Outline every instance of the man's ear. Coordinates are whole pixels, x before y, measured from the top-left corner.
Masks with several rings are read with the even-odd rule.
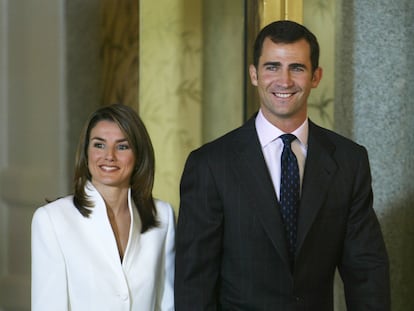
[[[322,79],[323,71],[321,67],[318,67],[314,72],[312,78],[312,88],[316,88],[321,80]]]
[[[258,84],[257,74],[257,70],[255,66],[251,64],[249,67],[249,72],[252,85],[257,86]]]

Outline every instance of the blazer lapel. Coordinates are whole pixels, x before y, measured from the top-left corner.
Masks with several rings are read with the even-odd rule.
[[[133,269],[137,257],[135,256],[139,253],[141,245],[140,241],[141,237],[142,222],[139,215],[131,196],[131,189],[129,189],[128,200],[131,217],[131,222],[128,242],[127,247],[125,251],[123,260],[122,264],[126,271]]]
[[[287,248],[283,224],[279,210],[279,207],[276,195],[266,163],[262,153],[260,143],[257,136],[254,122],[255,118],[251,118],[241,129],[240,141],[236,143],[236,148],[238,155],[235,160],[235,169],[240,178],[245,195],[247,200],[251,202],[249,205],[254,207],[260,221],[273,244],[285,262],[289,267]]]
[[[122,273],[121,260],[119,254],[116,240],[107,214],[105,202],[102,197],[92,184],[88,182],[86,192],[94,204],[91,215],[87,219],[89,222],[88,230],[90,231],[91,238],[94,242],[94,247],[95,255],[100,256],[102,260],[106,260],[110,267],[118,271],[118,273]]]
[[[335,146],[327,139],[324,131],[309,121],[309,132],[308,149],[303,180],[301,201],[299,209],[297,247],[298,253],[311,226],[319,210],[323,204],[325,198],[332,178],[337,168],[336,164],[332,156]]]

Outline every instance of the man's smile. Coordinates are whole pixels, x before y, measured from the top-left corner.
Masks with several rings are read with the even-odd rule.
[[[285,99],[290,97],[294,95],[296,93],[280,93],[274,92],[273,95],[277,97]]]

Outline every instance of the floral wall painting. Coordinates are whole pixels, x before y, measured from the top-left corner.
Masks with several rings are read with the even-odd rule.
[[[138,78],[139,66],[139,0],[129,0],[125,1],[109,0],[105,0],[101,2],[101,49],[100,54],[102,61],[102,105],[120,102],[126,104],[138,109],[139,77]]]

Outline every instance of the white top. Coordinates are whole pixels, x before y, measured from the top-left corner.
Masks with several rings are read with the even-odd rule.
[[[104,200],[92,184],[88,183],[85,191],[95,205],[89,218],[83,217],[73,204],[73,195],[55,201],[37,209],[33,217],[32,226],[32,311],[90,311],[97,310],[131,311],[174,310],[174,300],[173,291],[175,250],[174,246],[175,224],[172,206],[165,202],[155,200],[157,215],[160,225],[141,234],[141,220],[128,192],[128,202],[131,215],[131,223],[129,237],[123,260],[121,262],[115,237],[108,217]]]
[[[283,150],[283,143],[279,136],[287,133],[285,133],[270,123],[264,116],[259,109],[255,122],[256,129],[260,143],[261,143],[262,150],[274,187],[277,196],[280,200],[280,189],[281,167],[281,154]],[[308,119],[306,119],[304,123],[292,133],[298,138],[292,142],[291,145],[292,150],[297,158],[300,176],[300,185],[302,188],[302,183],[307,152],[308,136],[308,127],[309,129]]]

